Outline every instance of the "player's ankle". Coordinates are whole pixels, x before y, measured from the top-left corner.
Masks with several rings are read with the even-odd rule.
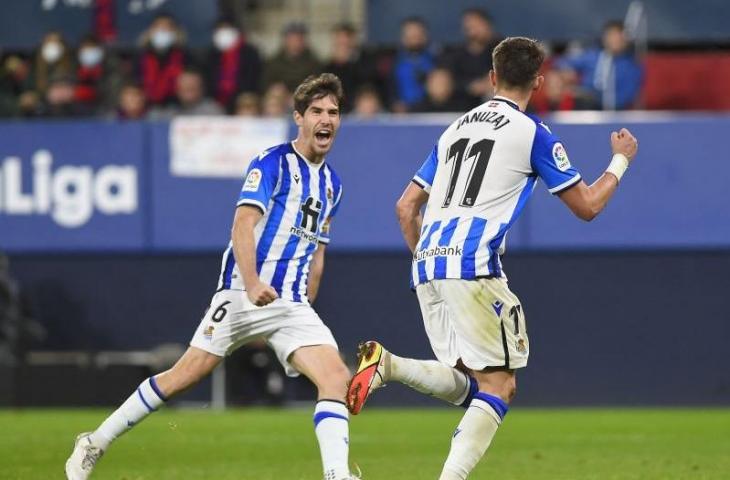
[[[112,439],[110,439],[102,433],[97,430],[93,432],[89,435],[89,439],[92,445],[104,451],[106,451],[112,442]]]

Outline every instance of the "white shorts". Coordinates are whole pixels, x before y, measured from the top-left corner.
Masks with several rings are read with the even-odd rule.
[[[215,294],[191,341],[190,345],[219,356],[226,356],[242,345],[256,339],[264,339],[272,348],[289,376],[295,377],[300,375],[289,362],[290,355],[300,347],[326,344],[337,348],[336,342],[330,330],[310,305],[281,299],[277,299],[269,305],[258,307],[251,303],[244,291],[236,290],[222,290]]]
[[[417,286],[416,290],[424,321],[425,329],[434,352],[439,361],[454,367],[460,358],[465,366],[473,370],[481,370],[488,367],[499,367],[514,369],[526,366],[529,353],[529,346],[524,315],[519,300],[509,289],[504,278],[483,278],[475,280],[445,279],[434,280]]]

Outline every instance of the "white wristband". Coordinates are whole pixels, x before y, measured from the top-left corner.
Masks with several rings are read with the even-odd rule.
[[[614,154],[610,163],[606,170],[608,172],[616,176],[616,178],[620,181],[623,175],[629,167],[629,160],[625,155],[620,153]]]

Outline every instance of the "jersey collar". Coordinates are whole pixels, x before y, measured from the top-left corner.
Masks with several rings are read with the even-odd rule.
[[[518,104],[513,101],[505,97],[501,96],[494,96],[491,101],[500,101],[505,103],[509,105],[515,109],[519,111],[520,110]]]
[[[292,149],[295,153],[298,156],[302,159],[311,167],[318,170],[319,169],[324,165],[325,161],[325,159],[323,159],[323,161],[319,163],[315,163],[311,161],[299,152],[294,145],[294,141],[290,141],[292,142],[289,142]]]

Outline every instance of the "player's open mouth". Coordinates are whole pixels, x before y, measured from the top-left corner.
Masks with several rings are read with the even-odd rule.
[[[326,129],[322,129],[315,132],[315,138],[321,143],[327,143],[332,137],[332,131]]]

